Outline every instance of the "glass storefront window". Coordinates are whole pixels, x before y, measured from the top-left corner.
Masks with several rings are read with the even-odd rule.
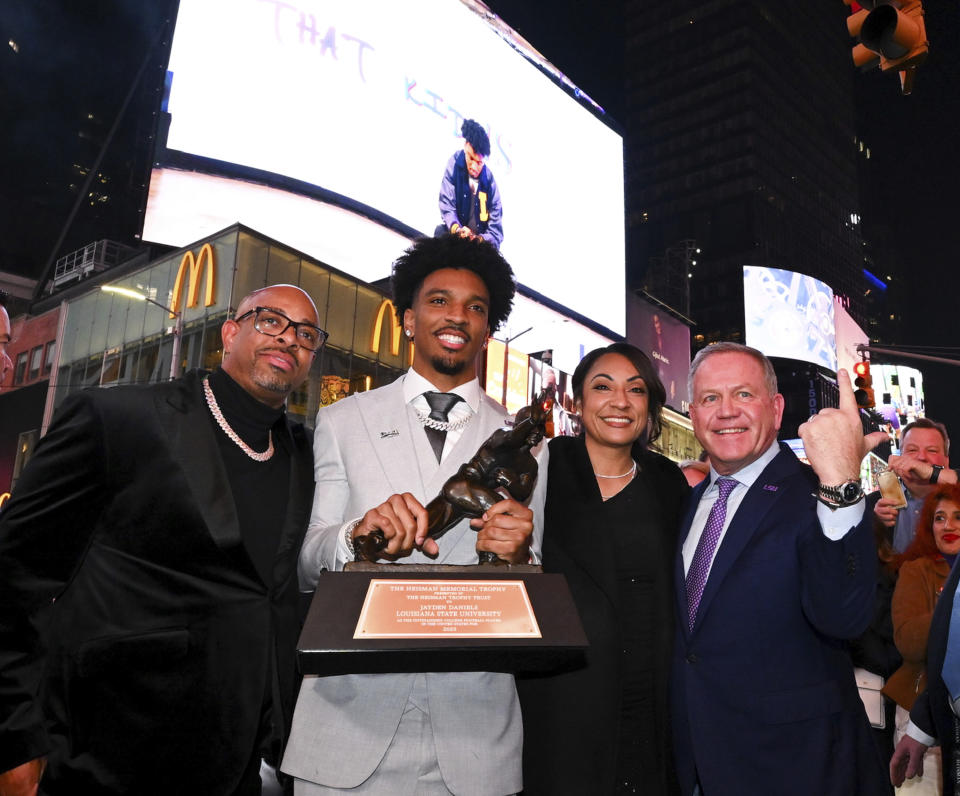
[[[319,408],[352,393],[384,385],[402,373],[409,359],[409,344],[401,339],[397,356],[391,353],[393,326],[392,309],[378,291],[337,273],[280,245],[259,238],[254,233],[234,228],[211,240],[216,266],[216,299],[212,307],[203,306],[202,298],[195,307],[185,308],[180,368],[181,373],[194,368],[215,369],[222,361],[221,325],[228,316],[228,305],[266,284],[282,283],[299,284],[317,304],[320,325],[331,334],[327,346],[318,353],[307,381],[289,397],[288,413],[312,428]],[[57,406],[67,394],[91,385],[144,384],[165,381],[169,376],[175,323],[166,309],[97,290],[70,302],[65,323],[56,400]],[[161,304],[172,306],[174,286],[184,253],[171,254],[113,283],[138,290]],[[375,345],[372,341],[378,313],[381,317],[381,335]],[[203,246],[198,242],[189,250],[197,258]],[[27,356],[22,368],[25,380],[31,364]],[[198,288],[203,297],[206,275],[205,270]],[[52,363],[52,345],[48,354]]]
[[[135,378],[137,361],[140,347],[139,343],[134,343],[126,345],[121,355],[119,371],[117,380],[119,384],[129,384],[134,382]]]
[[[42,363],[42,354],[43,346],[38,346],[33,348],[30,354],[29,380],[32,381],[39,377]]]
[[[17,385],[23,384],[25,380],[27,370],[28,352],[22,352],[17,355],[14,379],[14,384]]]
[[[157,371],[157,363],[159,352],[159,344],[156,338],[152,338],[151,340],[145,341],[141,348],[137,364],[135,383],[144,384],[149,383],[154,380],[154,375]]]
[[[266,284],[270,285],[277,284],[298,284],[300,276],[300,256],[276,245],[271,245],[269,251],[268,264],[266,276]]]
[[[56,348],[55,341],[51,341],[46,344],[43,366],[41,375],[48,376],[51,372],[55,352]]]
[[[223,351],[222,346],[221,327],[226,317],[225,313],[209,317],[205,327],[202,345],[200,351],[199,361],[191,364],[191,367],[198,367],[208,370],[213,370],[221,364]]]
[[[231,300],[235,308],[240,299],[254,290],[264,287],[267,283],[267,272],[269,249],[268,243],[245,232],[239,232],[237,241],[235,281],[233,295]]]
[[[114,301],[114,297],[96,290],[89,298],[93,304],[90,325],[89,351],[104,351],[108,346],[108,337],[111,321],[111,306]]]
[[[81,388],[86,387],[98,386],[100,381],[104,356],[103,351],[100,354],[87,358],[83,372],[78,386]]]
[[[306,260],[302,262],[299,286],[312,298],[317,308],[319,317],[319,325],[326,330],[327,326],[327,315],[330,275],[328,271],[313,263]]]
[[[118,347],[105,352],[102,363],[101,373],[99,382],[100,386],[111,386],[116,385],[119,381],[120,372],[122,361],[121,351]]]
[[[351,349],[354,336],[354,332],[357,296],[357,283],[343,277],[331,273],[330,278],[330,289],[326,330],[329,334],[328,345],[347,350]]]
[[[91,293],[70,303],[62,341],[62,355],[64,363],[87,357],[91,349],[90,344],[90,332],[96,307],[97,294]]]
[[[352,359],[351,375],[349,381],[349,390],[350,394],[368,391],[378,385],[376,380],[377,376],[377,363],[369,359],[354,355]]]

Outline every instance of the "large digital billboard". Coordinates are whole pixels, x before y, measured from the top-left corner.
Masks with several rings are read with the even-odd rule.
[[[837,367],[846,369],[851,379],[855,378],[853,370],[854,364],[862,359],[862,355],[858,350],[858,345],[867,345],[869,341],[868,336],[847,311],[841,298],[834,296],[834,308],[837,360]]]
[[[780,269],[748,265],[743,267],[746,344],[759,350],[768,356],[802,360],[837,371],[837,356],[835,335],[833,290],[821,281],[804,274]]]
[[[238,221],[367,281],[382,278],[413,235],[432,234],[439,222],[438,195],[447,160],[464,145],[459,133],[464,118],[476,119],[490,133],[491,153],[487,160],[501,195],[504,239],[501,249],[522,284],[621,335],[624,331],[624,230],[622,137],[532,60],[543,59],[481,3],[457,0],[312,0],[181,0],[171,50],[165,106],[170,123],[152,175],[142,238],[182,246]]]
[[[920,417],[925,417],[925,403],[922,374],[920,370],[906,366],[871,363],[871,373],[877,411],[887,420],[899,440],[899,429]]]
[[[687,377],[691,361],[690,330],[686,324],[670,315],[661,307],[655,305],[638,296],[631,295],[628,300],[628,319],[627,340],[642,349],[650,358],[665,388],[668,406],[682,412],[688,411],[690,398],[687,387]]]

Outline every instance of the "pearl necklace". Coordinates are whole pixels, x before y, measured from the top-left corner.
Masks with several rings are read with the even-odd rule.
[[[619,475],[609,475],[599,474],[594,469],[594,474],[597,478],[608,479],[614,479],[623,478],[627,476],[631,476],[636,473],[637,465],[636,461],[633,461],[632,467],[624,473]]]
[[[451,421],[442,421],[429,417],[429,414],[418,409],[416,410],[417,417],[420,423],[425,426],[436,430],[446,432],[459,430],[465,427],[472,418],[472,413],[469,413],[457,420]]]
[[[205,377],[202,382],[206,401],[212,415],[223,432],[232,441],[249,457],[258,462],[264,462],[270,459],[274,453],[274,447],[272,441],[272,430],[268,430],[268,448],[262,453],[255,451],[242,440],[239,436],[230,426],[224,416],[216,400],[209,382],[209,377]]]

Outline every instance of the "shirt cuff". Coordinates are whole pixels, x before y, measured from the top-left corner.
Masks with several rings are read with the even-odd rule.
[[[821,502],[817,501],[817,515],[824,535],[832,541],[838,541],[845,537],[849,531],[860,523],[863,517],[866,503],[862,500],[854,505],[832,509]]]
[[[928,735],[921,730],[910,720],[905,729],[905,734],[928,747],[936,746],[938,742],[936,738]]]
[[[337,571],[342,571],[345,564],[354,561],[354,555],[348,548],[345,537],[348,532],[351,533],[362,520],[362,517],[350,521],[341,526],[337,536],[336,555],[336,567]]]

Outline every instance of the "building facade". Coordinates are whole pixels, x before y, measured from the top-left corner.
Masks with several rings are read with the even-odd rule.
[[[122,266],[105,274],[105,284],[135,290],[165,307],[183,311],[182,332],[176,373],[195,368],[215,369],[222,357],[221,326],[245,294],[270,284],[294,284],[305,290],[317,304],[321,326],[330,334],[326,345],[317,357],[307,382],[288,400],[288,413],[311,428],[318,408],[350,393],[388,383],[410,365],[411,347],[401,337],[389,298],[374,288],[238,224],[126,274]],[[170,376],[177,320],[169,312],[154,305],[88,287],[82,294],[65,301],[62,339],[52,386],[54,408],[68,395],[85,387],[152,383]]]
[[[816,277],[850,300],[850,313],[865,326],[863,258],[859,216],[852,69],[842,4],[824,0],[795,4],[763,0],[679,0],[669,3],[632,2],[626,5],[626,156],[629,283],[633,288],[688,280],[694,350],[719,339],[743,340],[742,265],[753,265],[788,269]],[[678,273],[648,273],[651,261]]]

